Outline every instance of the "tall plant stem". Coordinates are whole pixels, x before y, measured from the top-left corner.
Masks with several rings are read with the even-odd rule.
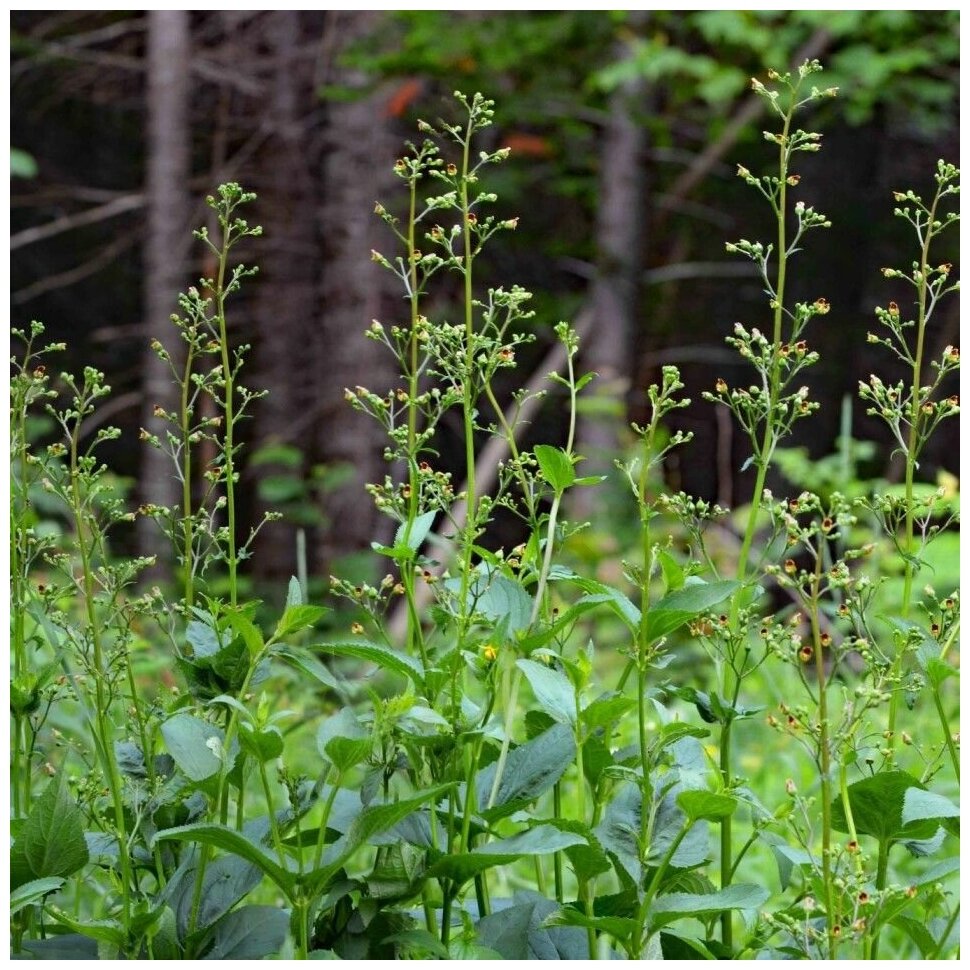
[[[192,391],[191,387],[194,356],[191,342],[189,341],[181,383],[180,412],[180,430],[182,438],[182,460],[180,473],[182,482],[182,504],[183,586],[184,606],[189,611],[194,604],[194,530],[192,516],[192,475],[191,418],[190,412]]]
[[[825,897],[828,959],[834,959],[836,950],[834,900],[831,866],[831,839],[832,829],[831,806],[832,801],[830,735],[825,661],[821,639],[820,614],[820,595],[822,563],[822,548],[816,551],[816,567],[812,581],[809,608],[816,674],[818,682],[819,760],[820,790],[822,821],[822,872]]]
[[[927,305],[928,289],[928,265],[930,246],[934,235],[933,226],[940,197],[939,186],[928,214],[922,246],[917,289],[918,301],[917,336],[916,350],[913,357],[909,405],[911,409],[905,467],[904,582],[901,615],[905,620],[909,618],[914,577],[918,567],[914,560],[913,548],[914,536],[914,486],[920,437],[919,433],[922,416],[921,395],[925,334],[928,315]],[[894,761],[896,730],[900,691],[898,683],[902,668],[903,654],[901,650],[896,653],[892,667],[892,686],[889,710],[887,746],[889,750],[888,761]]]
[[[235,380],[231,363],[225,311],[225,279],[230,243],[230,229],[229,216],[227,213],[222,242],[219,252],[219,261],[215,292],[221,357],[224,385],[224,409],[225,431],[223,446],[224,450],[227,522],[227,544],[226,559],[229,577],[230,604],[235,607],[238,599],[237,578],[238,560],[236,546],[235,480],[234,461],[234,394]]]
[[[885,888],[887,879],[890,842],[886,839],[879,840],[876,881],[875,885],[877,891],[882,892]],[[878,960],[879,942],[879,937],[877,934],[872,940],[870,960]]]
[[[106,665],[102,639],[102,627],[98,618],[90,552],[85,535],[87,528],[84,509],[85,503],[80,490],[79,446],[80,422],[79,416],[74,425],[70,439],[70,490],[73,515],[77,532],[77,543],[81,564],[84,605],[91,637],[95,687],[95,718],[98,737],[96,747],[99,753],[110,791],[117,833],[122,897],[122,919],[125,926],[130,925],[131,905],[132,868],[124,814],[123,783],[114,753],[113,731],[110,722],[110,699],[107,693],[106,682],[109,675]],[[78,406],[78,414],[85,410]]]
[[[769,383],[769,402],[763,435],[756,463],[757,470],[747,522],[738,559],[737,579],[744,584],[748,576],[748,567],[768,471],[777,440],[777,430],[773,422],[781,390],[781,358],[788,251],[787,220],[787,182],[790,153],[789,138],[794,106],[785,114],[779,156],[779,186],[777,200],[771,201],[777,224],[777,268],[773,300],[773,352]],[[720,821],[720,857],[721,889],[730,886],[734,872],[732,816],[728,815]],[[731,721],[721,726],[719,745],[719,765],[724,786],[730,787],[732,775],[732,725]],[[735,683],[735,674],[731,664],[724,665],[723,697],[739,695],[740,684]],[[729,950],[733,944],[732,914],[726,910],[721,916],[722,941]],[[732,601],[731,615],[732,627],[737,625],[740,593]]]

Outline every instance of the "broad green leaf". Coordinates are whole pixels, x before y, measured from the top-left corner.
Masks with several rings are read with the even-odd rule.
[[[511,813],[550,789],[574,760],[576,751],[575,740],[571,728],[561,724],[556,724],[540,735],[510,751],[492,808],[487,808],[497,766],[496,762],[481,770],[476,777],[475,788],[481,813],[489,822]]]
[[[639,626],[641,615],[639,610],[626,595],[602,582],[581,577],[575,574],[569,574],[561,577],[577,586],[589,595],[604,597],[603,602],[610,606],[613,610],[626,624],[631,631],[636,632]]]
[[[121,949],[125,944],[128,934],[118,920],[111,919],[85,920],[77,918],[62,910],[52,910],[50,915],[59,923],[79,934],[103,944],[108,944],[115,949]]]
[[[261,728],[242,720],[239,724],[239,739],[243,749],[262,763],[278,758],[284,750],[284,742],[282,734],[278,727],[271,725]]]
[[[936,832],[939,824],[934,820],[915,821],[907,825],[903,818],[903,811],[908,791],[912,789],[925,789],[925,785],[913,776],[903,771],[881,771],[848,786],[848,796],[856,833],[875,837],[878,841],[931,838]],[[838,831],[847,833],[848,827],[841,798],[836,798],[832,804],[832,825]]]
[[[385,938],[383,943],[393,943],[400,956],[404,955],[418,959],[423,959],[431,957],[445,960],[449,959],[449,951],[440,941],[437,936],[432,935],[426,928],[416,928],[397,933]]]
[[[543,476],[556,493],[561,494],[575,482],[575,470],[572,462],[568,455],[562,449],[547,445],[536,445],[533,450]]]
[[[897,915],[888,921],[894,926],[900,929],[915,943],[924,959],[930,957],[935,951],[937,947],[937,942],[927,928],[925,924],[915,919],[901,915]]]
[[[46,877],[27,882],[11,892],[9,902],[9,912],[11,916],[26,906],[42,901],[46,895],[59,889],[67,881],[61,877]]]
[[[658,550],[657,554],[663,574],[667,593],[672,592],[683,587],[685,580],[684,570],[676,560],[668,553],[662,550]]]
[[[572,685],[565,675],[559,671],[532,660],[522,658],[516,664],[526,677],[540,706],[558,723],[576,725],[576,701]]]
[[[531,620],[532,606],[532,599],[522,585],[511,578],[498,574],[488,577],[480,573],[473,581],[470,592],[470,599],[476,611],[495,623],[505,623],[509,633],[515,633],[527,629]]]
[[[286,939],[289,928],[290,917],[286,910],[271,906],[249,905],[229,913],[212,930],[213,944],[202,959],[209,960],[259,960],[278,952]]]
[[[361,725],[351,708],[343,708],[336,714],[322,722],[317,733],[317,745],[321,755],[331,762],[341,774],[365,760],[370,755],[373,745],[373,735]]]
[[[60,772],[48,785],[33,805],[11,849],[11,888],[16,889],[32,881],[49,877],[68,877],[88,863],[89,855],[83,827],[84,815],[68,791],[65,773]]]
[[[239,609],[228,611],[225,615],[225,619],[228,626],[244,643],[251,659],[255,659],[260,653],[265,645],[262,633],[244,611],[245,607]]]
[[[216,774],[221,769],[225,734],[217,726],[186,713],[178,713],[162,724],[161,731],[168,750],[176,764],[186,777],[195,782],[202,781]]]
[[[733,579],[709,583],[699,582],[689,582],[681,588],[669,593],[650,608],[647,617],[647,639],[653,642],[673,632],[691,619],[708,611],[729,597],[742,585]]]
[[[207,845],[222,849],[256,866],[278,886],[288,898],[292,898],[296,878],[294,874],[281,867],[275,859],[269,855],[263,847],[233,828],[213,823],[195,823],[183,826],[162,830],[154,836],[152,843],[170,840]]]
[[[394,672],[410,679],[417,685],[422,686],[424,671],[420,663],[412,657],[383,645],[361,640],[328,642],[314,645],[313,649],[339,656],[347,656],[370,662],[386,670]]]
[[[588,880],[611,870],[611,861],[591,829],[579,820],[561,819],[550,819],[545,823],[565,832],[580,836],[583,841],[568,847],[564,850],[571,867],[579,879]]]
[[[758,886],[746,884],[737,884],[710,894],[674,893],[659,897],[654,903],[651,909],[651,930],[654,931],[679,919],[687,917],[702,917],[727,911],[740,910],[754,910],[763,905],[769,897],[768,890]]]
[[[533,892],[518,892],[511,906],[493,912],[479,921],[477,928],[478,938],[482,944],[496,951],[506,960],[587,960],[590,955],[585,931],[578,927],[560,926],[543,926],[544,921],[558,909],[556,903]]]
[[[706,820],[713,821],[729,817],[733,814],[737,806],[737,799],[729,795],[700,790],[681,791],[676,797],[677,804],[691,821]]]
[[[604,695],[592,701],[581,711],[580,718],[583,724],[589,729],[595,729],[600,727],[609,728],[611,735],[622,722],[625,715],[636,706],[636,699],[614,693],[610,695]]]
[[[62,935],[56,935],[40,940],[23,940],[22,949],[29,956],[39,960],[88,960],[95,961],[99,959],[99,949],[97,941],[77,933],[71,933]]]
[[[541,825],[511,837],[491,842],[469,853],[443,855],[429,870],[429,875],[448,878],[461,885],[486,869],[508,864],[524,856],[548,855],[585,842],[582,836],[560,830],[550,825]]]

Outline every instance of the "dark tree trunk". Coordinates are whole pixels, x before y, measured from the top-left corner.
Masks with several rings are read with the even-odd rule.
[[[363,334],[374,317],[398,324],[404,301],[391,298],[392,277],[369,259],[370,250],[388,246],[381,222],[370,215],[377,199],[387,199],[397,186],[390,170],[400,146],[387,125],[386,94],[366,73],[339,65],[341,51],[375,27],[381,13],[352,11],[329,14],[327,28],[340,41],[327,83],[357,92],[355,97],[328,104],[322,221],[325,246],[323,281],[323,315],[315,347],[319,421],[315,429],[322,459],[330,466],[344,466],[350,474],[345,482],[325,495],[322,509],[328,521],[318,548],[318,565],[323,570],[342,555],[368,549],[379,520],[364,487],[367,482],[382,481],[387,469],[382,457],[383,435],[376,423],[349,409],[344,399],[344,388],[360,384],[382,394],[394,379],[385,350]]]
[[[190,59],[189,12],[159,9],[148,13],[147,76],[146,214],[147,218],[144,257],[144,329],[142,377],[142,426],[163,437],[165,425],[152,414],[157,404],[170,411],[176,408],[177,394],[170,367],[147,346],[150,337],[158,337],[177,361],[182,349],[168,317],[176,308],[177,293],[185,287],[184,271],[190,240],[188,234],[190,155],[189,103]],[[140,497],[142,502],[171,507],[179,503],[179,490],[170,456],[146,445],[141,458]],[[141,554],[158,556],[159,568],[171,554],[170,546],[151,519],[140,519],[138,537]]]
[[[634,340],[637,324],[645,191],[643,166],[647,137],[645,128],[639,124],[633,112],[644,102],[645,83],[636,77],[617,88],[609,98],[608,119],[602,136],[595,235],[598,269],[589,295],[593,321],[582,343],[582,367],[600,375],[588,393],[601,398],[601,406],[580,418],[577,431],[577,448],[588,460],[583,474],[608,474],[617,453],[626,419],[626,400],[634,373]],[[576,494],[573,515],[588,517],[596,490],[585,489]]]
[[[309,61],[301,56],[302,14],[296,11],[273,11],[261,19],[261,37],[268,50],[271,67],[267,77],[268,92],[260,115],[268,136],[257,159],[260,222],[265,228],[265,239],[258,248],[259,278],[253,289],[258,332],[255,362],[258,385],[270,392],[255,408],[256,424],[252,439],[262,449],[284,444],[302,453],[294,465],[287,461],[259,462],[249,470],[258,478],[283,475],[298,483],[313,458],[313,430],[316,426],[313,389],[320,376],[307,370],[307,349],[319,324],[318,291],[321,261],[317,228],[318,194],[313,172],[312,118],[317,102]],[[257,539],[252,571],[263,579],[280,579],[296,573],[296,530],[306,513],[306,504],[296,495],[281,506],[268,499],[266,508],[284,511],[284,520],[263,526]]]

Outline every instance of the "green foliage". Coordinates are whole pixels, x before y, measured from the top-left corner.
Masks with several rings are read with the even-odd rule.
[[[103,427],[90,442],[81,429],[110,389],[94,368],[54,385],[40,361],[40,324],[15,334],[24,347],[11,379],[12,942],[15,956],[151,959],[493,959],[877,958],[881,945],[925,959],[952,954],[959,907],[951,882],[959,774],[953,718],[959,594],[915,585],[956,516],[951,494],[920,487],[918,459],[929,437],[959,409],[948,393],[960,352],[924,361],[927,320],[952,289],[952,267],[930,260],[932,240],[954,222],[958,172],[941,161],[932,202],[908,190],[895,199],[921,245],[912,269],[882,271],[915,291],[913,320],[892,304],[876,313],[887,335],[869,340],[893,351],[912,375],[899,385],[873,376],[860,393],[897,438],[906,478],[897,490],[857,480],[850,421],[838,459],[815,467],[780,444],[814,409],[801,373],[818,360],[805,335],[829,303],[786,298],[793,256],[828,219],[795,198],[798,153],[817,151],[821,135],[794,127],[795,114],[835,92],[813,86],[818,62],[751,84],[778,125],[765,136],[778,160],[770,175],[737,172],[771,209],[777,231],[768,244],[741,239],[728,248],[753,262],[767,292],[770,332],[739,323],[729,341],[756,377],[705,395],[732,413],[749,441],[756,482],[731,553],[718,552],[712,521],[727,511],[664,488],[662,464],[692,436],[671,427],[688,403],[678,368],[667,365],[647,391],[635,451],[618,465],[636,510],[625,559],[609,577],[581,575],[569,556],[582,524],[567,520],[573,489],[591,485],[575,443],[579,398],[592,376],[576,372],[579,338],[566,322],[553,328],[565,363],[549,380],[567,417],[563,439],[524,445],[521,390],[499,403],[533,331],[532,295],[517,285],[481,288],[476,270],[490,239],[518,226],[499,209],[489,178],[510,153],[492,144],[493,102],[458,92],[450,117],[417,125],[421,136],[393,166],[404,190],[404,216],[376,205],[394,251],[372,253],[405,292],[401,323],[372,322],[366,336],[388,349],[398,369],[394,390],[347,389],[346,401],[387,433],[387,475],[367,491],[392,526],[372,548],[390,570],[377,587],[334,577],[331,588],[355,611],[349,634],[312,635],[326,612],[295,578],[272,620],[240,594],[252,537],[236,541],[238,423],[259,396],[240,382],[246,355],[227,322],[226,305],[252,271],[229,263],[232,246],[259,233],[237,214],[253,197],[231,182],[210,198],[221,238],[199,231],[219,270],[181,298],[175,321],[187,354],[171,371],[183,395],[163,434],[144,436],[170,454],[184,483],[202,445],[216,452],[202,496],[186,488],[178,508],[143,508],[172,539],[179,564],[175,597],[135,586],[146,561],[116,561],[109,552],[110,529],[132,519],[95,450],[117,434]],[[760,54],[789,49],[776,13],[704,11],[679,21],[659,11],[647,30],[633,15],[496,17],[485,32],[516,22],[512,43],[489,50],[489,67],[546,54],[563,29],[635,30],[626,59],[590,70],[590,90],[603,92],[640,76],[715,104],[738,93],[739,71],[661,28],[685,24],[709,42]],[[415,28],[400,60],[444,58],[445,15],[408,14]],[[263,497],[298,506],[300,454],[280,448],[262,457],[284,472],[264,480]],[[461,488],[439,466],[443,440],[459,428],[465,456]],[[483,488],[479,456],[497,438],[505,450],[493,489]],[[920,55],[881,64],[878,52],[858,66],[879,78],[916,68]],[[159,650],[175,684],[169,693],[151,684],[143,656]],[[44,449],[31,440],[27,419],[43,410],[60,437]],[[70,526],[63,536],[40,532],[39,491]],[[494,537],[499,515],[518,521],[524,541],[507,552]],[[803,491],[778,498],[765,485],[778,467]],[[439,318],[438,290],[462,294],[455,323]],[[880,30],[908,30],[915,16],[883,14]],[[833,16],[833,36],[862,15]],[[208,576],[222,564],[225,600]],[[34,768],[54,776],[40,792]]]

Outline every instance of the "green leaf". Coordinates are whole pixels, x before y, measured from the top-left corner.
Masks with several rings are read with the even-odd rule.
[[[288,898],[292,899],[296,878],[294,874],[281,867],[276,860],[269,855],[264,848],[245,835],[230,827],[212,823],[196,823],[159,831],[152,840],[153,845],[158,842],[171,840],[208,845],[222,849],[256,866],[278,886]]]
[[[209,960],[259,960],[278,952],[286,939],[289,928],[290,917],[286,911],[272,906],[249,905],[229,913],[214,928],[212,946],[202,959]]]
[[[511,837],[488,843],[484,846],[469,853],[444,855],[429,868],[429,875],[448,878],[461,885],[487,869],[511,863],[524,856],[548,855],[586,842],[582,836],[560,830],[550,825],[541,825]]]
[[[285,607],[305,605],[306,601],[305,595],[301,584],[299,580],[296,576],[291,576],[288,585]]]
[[[61,877],[45,877],[27,882],[11,892],[9,902],[9,911],[11,916],[26,906],[42,901],[45,896],[59,889],[67,881]]]
[[[429,511],[415,518],[408,531],[408,522],[401,523],[395,535],[394,542],[395,547],[403,546],[412,552],[416,552],[424,542],[431,529],[436,515],[435,511]]]
[[[188,779],[198,782],[214,776],[222,767],[222,755],[225,736],[221,728],[186,713],[178,713],[162,724],[161,731],[169,752],[179,768]]]
[[[255,659],[263,650],[264,642],[262,633],[243,611],[246,607],[242,607],[235,610],[231,610],[225,613],[226,623],[236,636],[240,637],[245,645],[251,659]]]
[[[659,897],[654,903],[651,912],[651,930],[654,931],[679,919],[687,917],[702,917],[727,911],[740,910],[754,910],[762,906],[769,897],[768,890],[759,886],[744,884],[737,884],[710,894],[674,893]]]
[[[585,932],[576,927],[558,926],[544,926],[544,921],[558,909],[556,903],[533,892],[517,892],[511,906],[496,911],[478,921],[477,934],[482,944],[496,951],[506,960],[586,960],[590,956]]]
[[[924,959],[930,957],[935,951],[937,947],[937,942],[923,923],[910,917],[898,915],[888,921],[894,926],[900,929],[915,943]]]
[[[635,699],[614,693],[597,698],[588,704],[581,712],[580,718],[582,722],[588,729],[593,730],[600,727],[609,728],[611,735],[622,722],[625,715],[638,704]]]
[[[511,578],[498,574],[488,577],[480,573],[473,580],[469,595],[476,611],[495,623],[505,623],[508,631],[512,634],[527,629],[530,623],[532,610],[532,599],[522,585]]]
[[[313,626],[320,618],[328,612],[327,608],[319,606],[305,605],[298,605],[294,606],[287,606],[278,622],[274,635],[274,639],[281,639]]]
[[[324,863],[320,868],[299,876],[299,883],[305,892],[312,896],[320,893],[360,847],[370,844],[374,837],[394,827],[430,801],[434,801],[448,792],[454,786],[445,783],[423,791],[408,799],[403,799],[398,802],[367,807],[361,812],[344,835],[330,846]]]
[[[362,641],[339,641],[316,644],[313,649],[339,656],[347,656],[371,662],[383,669],[392,671],[408,678],[419,686],[423,685],[424,672],[420,663],[412,657],[383,645],[361,640]]]
[[[543,476],[557,494],[561,494],[575,482],[575,470],[572,462],[568,454],[560,448],[547,445],[536,445],[533,450]]]
[[[88,863],[89,854],[84,836],[83,813],[69,793],[65,776],[62,771],[48,785],[33,805],[11,849],[11,889],[17,889],[35,880],[50,877],[68,877]]]
[[[658,550],[657,554],[663,574],[667,592],[672,592],[681,588],[684,586],[685,578],[684,570],[676,560],[668,553],[662,550]]]
[[[331,762],[341,774],[365,760],[370,755],[373,745],[373,735],[360,724],[351,708],[343,708],[336,714],[322,722],[317,733],[317,745],[321,755]]]
[[[589,927],[606,934],[621,942],[625,942],[630,939],[637,926],[637,920],[629,917],[609,916],[589,916],[570,906],[560,909],[545,919],[541,925],[547,927],[558,926]]]
[[[118,921],[113,919],[81,920],[62,910],[52,910],[51,915],[57,922],[82,935],[103,944],[107,944],[116,949],[121,949],[126,942],[128,934],[124,928]]]
[[[271,725],[261,728],[242,720],[239,724],[239,738],[242,748],[259,762],[263,763],[278,758],[284,750],[284,742],[282,734],[277,726]]]
[[[733,814],[737,806],[737,799],[733,796],[701,790],[690,790],[682,792],[676,796],[676,802],[690,821],[707,820],[713,821],[729,817]]]
[[[22,946],[23,951],[33,958],[40,960],[99,960],[97,941],[75,933],[71,933],[40,940],[24,940]]]
[[[909,789],[925,790],[925,785],[913,776],[903,771],[881,771],[848,786],[848,796],[856,833],[875,837],[879,841],[896,841],[904,839],[928,839],[934,835],[939,823],[931,819],[906,823],[903,818],[903,811]],[[849,832],[841,798],[836,798],[832,804],[832,825],[838,832]]]
[[[708,583],[692,581],[667,595],[650,608],[647,617],[647,639],[653,642],[673,632],[689,620],[708,611],[732,595],[742,585],[733,579]]]
[[[540,735],[510,751],[492,808],[487,808],[497,765],[493,763],[477,773],[475,786],[481,814],[489,821],[508,815],[550,789],[566,770],[575,758],[576,748],[572,730],[565,725],[556,724]]]
[[[303,649],[289,646],[285,647],[276,646],[273,650],[273,655],[306,674],[317,681],[322,685],[332,690],[342,697],[345,696],[345,689],[336,678],[320,660]]]
[[[572,685],[566,676],[561,672],[545,665],[529,659],[521,659],[516,664],[525,675],[539,704],[555,721],[565,724],[576,725],[576,701]]]
[[[901,816],[901,821],[905,825],[911,822],[930,819],[960,818],[960,808],[945,797],[930,791],[923,790],[919,788],[910,787],[905,792]]]

